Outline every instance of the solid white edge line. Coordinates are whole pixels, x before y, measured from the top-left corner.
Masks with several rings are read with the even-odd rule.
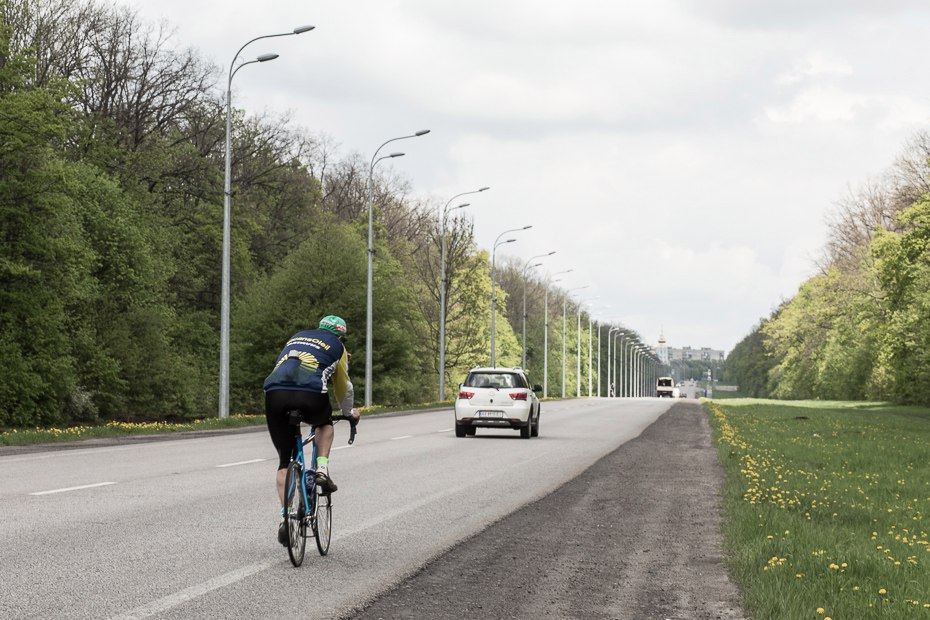
[[[434,432],[436,433],[441,433],[450,432],[455,429],[449,428],[448,429],[444,429],[437,431]]]
[[[216,468],[223,468],[236,466],[241,465],[250,464],[267,461],[269,459],[262,458],[258,458],[260,459],[255,459],[225,464],[217,465]]]
[[[392,441],[396,440],[400,440],[404,439],[411,438],[414,436],[412,435],[405,435],[403,436],[395,437],[391,439]]]
[[[339,446],[331,448],[331,451],[346,449],[351,448],[354,446],[352,445],[341,445],[343,446]]]
[[[59,493],[92,488],[113,485],[118,484],[115,482],[103,482],[91,484],[64,488],[45,491],[35,492],[28,494],[34,496],[38,496]]]

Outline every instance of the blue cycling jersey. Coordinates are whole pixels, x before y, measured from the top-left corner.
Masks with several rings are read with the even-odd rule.
[[[342,401],[351,385],[348,378],[346,349],[338,336],[330,331],[321,329],[313,329],[299,332],[292,336],[281,351],[274,369],[264,381],[262,388],[266,391],[279,389],[307,391],[326,394],[331,379],[337,401]]]

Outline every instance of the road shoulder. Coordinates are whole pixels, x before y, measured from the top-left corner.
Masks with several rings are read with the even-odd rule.
[[[742,618],[738,591],[725,572],[721,539],[722,510],[720,496],[724,476],[712,444],[709,423],[700,405],[694,402],[677,403],[639,436],[597,462],[577,478],[546,497],[524,507],[432,561],[420,571],[351,617],[359,619],[396,618],[653,618],[709,620]]]

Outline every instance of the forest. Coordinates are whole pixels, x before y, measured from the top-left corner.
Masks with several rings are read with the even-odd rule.
[[[735,346],[726,361],[727,379],[739,384],[741,392],[752,396],[788,399],[861,400],[930,405],[930,369],[930,133],[920,132],[909,140],[888,170],[851,191],[833,207],[828,224],[828,237],[817,273],[802,284],[796,295],[782,303]]]
[[[176,45],[167,26],[147,23],[129,8],[83,0],[1,0],[0,9],[0,339],[0,428],[122,420],[153,420],[210,416],[217,413],[226,109],[224,73],[193,51]],[[364,393],[368,167],[366,155],[340,152],[323,127],[301,131],[287,118],[232,109],[230,411],[236,414],[263,410],[262,383],[286,338],[331,313],[347,319],[356,397]],[[385,169],[373,179],[375,229],[373,363],[373,404],[399,404],[435,401],[439,395],[440,209],[444,198],[413,200],[408,182]],[[527,370],[532,382],[542,384],[544,319],[548,307],[549,392],[561,393],[561,364],[574,368],[579,350],[583,356],[581,385],[588,388],[587,343],[611,326],[595,324],[537,270],[525,283],[520,259],[497,256],[497,363],[520,365],[524,290],[526,294]],[[476,245],[471,219],[457,211],[447,221],[446,398],[451,398],[470,367],[490,362],[491,277],[489,252]],[[888,239],[883,246],[888,261],[906,251]],[[574,394],[579,377],[566,372],[566,393]],[[562,304],[567,308],[567,334],[562,334]],[[568,360],[560,359],[564,336]],[[600,375],[606,390],[606,361]]]

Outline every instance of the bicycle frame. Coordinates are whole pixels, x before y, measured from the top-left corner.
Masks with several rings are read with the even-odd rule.
[[[300,433],[298,424],[295,431],[296,453],[294,460],[299,464],[303,474],[303,478],[299,481],[305,510],[305,515],[313,515],[313,505],[311,502],[316,502],[316,493],[308,494],[306,482],[307,474],[309,471],[311,480],[314,478],[316,469],[317,449],[314,441],[315,437],[315,429],[310,434],[305,440]],[[312,443],[311,456],[311,465],[308,470],[305,460],[304,447],[308,443]],[[315,489],[312,485],[310,489]]]
[[[331,536],[332,505],[331,492],[325,492],[315,483],[317,452],[316,439],[316,429],[312,428],[310,434],[305,438],[301,435],[300,424],[300,414],[297,410],[288,413],[290,423],[294,428],[294,436],[295,442],[287,472],[286,479],[284,510],[288,539],[288,552],[293,564],[298,567],[303,560],[308,529],[312,531],[320,556],[328,553]],[[310,463],[307,463],[304,447],[308,443],[312,443]],[[354,423],[350,432],[349,445],[353,443],[356,432]],[[334,422],[341,419],[352,420],[351,416],[334,417]],[[298,484],[300,489],[300,495],[296,494]],[[311,480],[309,485],[305,482]]]

